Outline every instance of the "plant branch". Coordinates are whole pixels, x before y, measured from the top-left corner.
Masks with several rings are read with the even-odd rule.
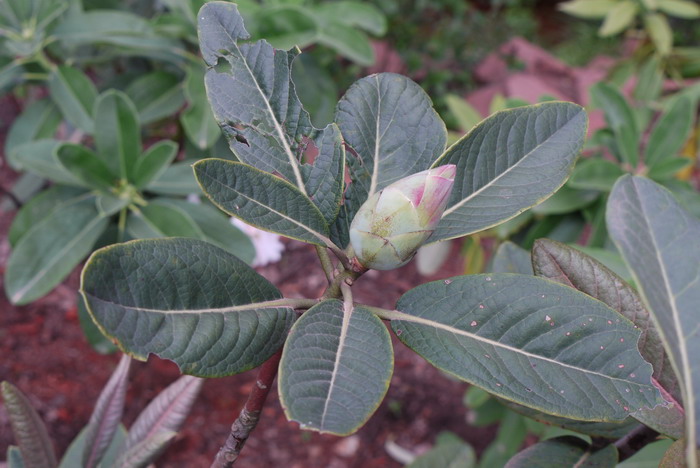
[[[211,468],[229,468],[233,466],[250,434],[257,424],[263,407],[277,373],[282,353],[282,348],[260,367],[256,381],[245,405],[231,427],[231,431],[225,443],[218,452]]]
[[[315,246],[320,262],[325,274],[329,284],[332,283],[333,278],[333,274],[334,268],[327,250],[323,246]]]
[[[615,442],[615,445],[619,454],[619,461],[621,462],[631,457],[648,444],[654,441],[658,437],[659,433],[648,427],[642,425]]]
[[[347,281],[352,283],[368,270],[358,272],[351,269],[346,269],[333,278],[332,282],[321,297],[320,300],[339,298],[342,296],[342,286],[347,285]]]

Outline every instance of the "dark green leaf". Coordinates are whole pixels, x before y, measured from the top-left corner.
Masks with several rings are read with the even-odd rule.
[[[52,468],[58,465],[52,444],[45,425],[25,395],[17,388],[5,380],[0,386],[4,404],[8,415],[13,434],[21,452],[23,463],[30,468]]]
[[[555,215],[571,213],[575,212],[592,204],[600,195],[599,191],[591,190],[583,190],[575,189],[566,184],[550,197],[543,202],[533,207],[532,213],[542,215]]]
[[[254,17],[257,37],[264,38],[276,49],[289,50],[296,46],[303,48],[312,44],[317,37],[318,31],[318,25],[316,20],[308,9],[292,5],[268,5],[258,10]]]
[[[533,274],[532,262],[528,251],[511,242],[507,241],[499,246],[494,255],[492,262],[491,271],[495,273],[510,273]]]
[[[683,403],[686,410],[686,436],[690,446],[695,447],[700,440],[700,405],[696,405],[700,388],[700,374],[693,364],[700,350],[700,332],[697,305],[700,301],[700,289],[696,283],[700,273],[700,221],[684,210],[667,190],[647,179],[639,177],[625,176],[618,181],[611,194],[608,204],[607,221],[610,234],[631,269],[640,293],[658,329],[680,384]],[[695,462],[695,449],[689,451],[688,462],[691,467]]]
[[[209,203],[193,203],[183,200],[171,198],[160,198],[159,203],[177,207],[186,213],[198,226],[202,234],[201,239],[229,251],[248,264],[252,263],[255,257],[255,248],[249,237],[231,224],[230,218]]]
[[[526,449],[508,461],[504,468],[528,468],[536,466],[542,468],[557,468],[565,466],[580,468],[613,468],[617,466],[618,460],[617,448],[613,445],[608,445],[601,449],[595,450],[586,442],[576,436],[562,436],[541,442]]]
[[[694,109],[689,98],[682,97],[673,101],[669,107],[665,110],[654,127],[649,137],[645,154],[645,165],[652,166],[663,160],[676,156],[684,146],[690,133],[694,116]]]
[[[95,141],[98,153],[114,175],[118,175],[125,180],[133,181],[135,168],[141,152],[141,136],[137,110],[131,101],[124,93],[114,90],[108,90],[99,97],[95,105]]]
[[[640,134],[633,111],[620,91],[616,88],[606,83],[601,82],[594,85],[591,89],[591,97],[598,107],[602,108],[605,114],[606,121],[613,132],[623,161],[635,168],[639,161],[639,154]]]
[[[94,130],[93,113],[93,108],[97,95],[97,90],[91,80],[79,69],[67,66],[60,66],[51,72],[48,85],[52,100],[56,103],[62,114],[71,124],[87,133],[92,134]]]
[[[335,124],[331,124],[324,129],[319,139],[319,151],[312,166],[306,165],[302,166],[306,191],[308,196],[321,212],[325,220],[329,225],[334,222],[339,212],[341,200],[343,195],[345,171],[345,150],[343,144],[343,139],[338,128]]]
[[[277,177],[244,164],[218,159],[207,159],[194,164],[195,174],[200,185],[207,196],[220,208],[229,214],[237,217],[254,226],[306,242],[318,245],[332,245],[328,237],[328,227],[321,213],[311,201],[291,184]]]
[[[56,150],[56,156],[60,163],[77,179],[83,182],[86,186],[108,192],[115,186],[117,181],[115,176],[100,157],[92,151],[83,145],[71,143],[61,143]]]
[[[683,157],[673,157],[671,158],[662,160],[650,167],[647,173],[648,177],[655,180],[660,180],[667,179],[672,177],[682,170],[695,163],[693,160]]]
[[[10,165],[17,170],[25,170],[37,175],[62,184],[83,187],[86,185],[67,170],[58,160],[56,156],[56,149],[62,144],[57,140],[39,140],[19,145],[9,156]]]
[[[321,3],[314,7],[314,12],[317,17],[321,18],[327,22],[336,21],[350,27],[358,27],[376,36],[381,36],[386,33],[387,25],[386,17],[378,7],[370,3],[347,0],[342,0],[333,2]]]
[[[313,55],[307,54],[301,54],[295,61],[292,70],[292,77],[295,84],[297,93],[304,107],[310,114],[313,125],[321,129],[333,121],[339,93],[335,81],[326,68],[320,65]]]
[[[280,400],[288,419],[299,422],[302,428],[340,435],[347,435],[357,431],[377,409],[387,391],[393,368],[393,351],[389,334],[381,320],[364,308],[336,300],[327,300],[309,309],[295,324],[285,345],[280,365],[279,386]]]
[[[143,124],[148,124],[174,114],[182,107],[185,101],[183,90],[180,80],[176,75],[163,71],[154,71],[137,79],[125,90],[126,94],[135,105],[138,112],[139,121]]]
[[[314,139],[316,131],[312,126],[308,114],[302,107],[290,78],[291,63],[298,51],[286,52],[274,49],[265,41],[239,45],[238,42],[249,38],[235,4],[219,2],[204,4],[199,14],[199,37],[203,58],[209,67],[205,79],[209,98],[214,114],[230,144],[232,150],[239,160],[265,171],[280,174],[304,191],[299,159],[304,148],[303,137]]]
[[[75,188],[58,185],[54,185],[35,196],[18,211],[13,220],[7,235],[10,243],[13,248],[21,238],[35,225],[50,215],[53,210],[81,195],[86,194],[83,190]]]
[[[366,66],[373,65],[375,60],[374,51],[368,38],[365,33],[354,28],[346,25],[336,19],[335,21],[328,21],[321,25],[321,29],[318,34],[318,42],[332,48],[341,55],[361,65]]]
[[[108,220],[99,216],[95,204],[94,198],[81,198],[74,202],[61,205],[55,209],[44,219],[27,232],[19,241],[13,251],[7,264],[5,280],[5,292],[13,304],[26,304],[45,295],[65,278],[73,269],[89,252],[97,239],[107,226]]]
[[[617,179],[619,177],[625,173],[618,165],[611,161],[601,158],[595,157],[580,161],[576,166],[572,175],[567,185],[571,188],[583,190],[595,190],[609,192]]]
[[[470,234],[496,225],[513,217],[548,197],[562,186],[571,171],[585,138],[587,119],[585,111],[573,103],[551,102],[528,107],[502,111],[491,116],[473,129],[434,163],[433,167],[448,164],[457,164],[457,173],[450,201],[440,223],[430,239],[431,242]]]
[[[639,333],[631,323],[603,304],[578,291],[537,277],[509,274],[464,276],[425,284],[409,291],[398,302],[399,317],[392,317],[392,327],[402,341],[437,367],[503,398],[550,414],[589,421],[621,421],[642,406],[652,407],[661,402],[658,391],[651,383],[651,366],[642,359],[636,347]]]
[[[83,453],[86,441],[87,427],[85,427],[71,443],[61,461],[59,468],[73,468],[81,466]],[[121,450],[126,440],[126,430],[122,424],[119,424],[116,432],[109,446],[102,459],[102,466],[111,467]]]
[[[154,180],[145,187],[145,190],[158,194],[169,195],[179,195],[183,196],[201,193],[201,190],[193,173],[192,165],[194,161],[182,161],[171,165],[161,174]]]
[[[198,65],[193,65],[188,68],[185,83],[185,94],[187,98],[188,106],[181,116],[181,122],[188,138],[202,150],[209,148],[216,142],[221,135],[221,131],[218,126],[211,108],[207,99],[204,81],[204,68]]]
[[[118,349],[99,329],[95,324],[90,316],[82,297],[78,294],[77,306],[78,308],[78,316],[82,331],[87,341],[94,350],[101,354],[110,354],[116,352]]]
[[[115,339],[120,347],[136,358],[144,360],[150,354],[175,361],[183,373],[205,377],[223,376],[242,372],[260,365],[282,346],[296,315],[291,307],[278,304],[281,296],[275,287],[234,256],[219,248],[195,239],[152,239],[109,246],[94,253],[83,272],[81,289],[93,318],[107,336]]]
[[[141,239],[163,237],[188,237],[201,239],[204,235],[197,225],[186,212],[177,207],[153,201],[138,210],[134,210],[127,219],[127,230],[132,237]]]
[[[446,139],[446,130],[444,124],[434,110],[429,97],[418,85],[406,77],[391,73],[383,73],[364,78],[354,83],[337,105],[336,120],[346,144],[351,148],[346,157],[352,183],[334,228],[334,239],[342,246],[348,245],[348,228],[356,212],[367,197],[402,178],[427,169],[430,165],[444,150]]]
[[[118,429],[124,408],[130,363],[131,359],[126,355],[122,355],[121,359],[104,388],[101,392],[86,429],[85,442],[82,459],[82,466],[88,468],[97,467],[105,454]]]
[[[57,128],[61,121],[61,116],[57,108],[51,100],[47,99],[41,99],[31,104],[24,110],[20,116],[15,119],[8,133],[5,143],[5,155],[9,154],[19,145],[41,139],[53,137]]]
[[[139,158],[136,162],[136,167],[133,173],[133,184],[138,189],[148,186],[152,181],[162,175],[177,155],[178,146],[175,142],[168,140],[164,140],[157,143],[148,148]]]
[[[496,437],[490,445],[484,450],[479,461],[479,468],[489,468],[499,466],[504,466],[507,461],[514,455],[515,455],[524,442],[527,435],[527,427],[525,424],[525,418],[511,411],[506,411],[501,419]]]

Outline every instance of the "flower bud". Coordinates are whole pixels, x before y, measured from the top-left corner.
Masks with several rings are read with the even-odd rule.
[[[360,264],[366,268],[385,270],[397,268],[407,263],[414,255],[417,250],[430,236],[436,227],[446,207],[453,186],[456,169],[456,165],[445,165],[403,178],[371,196],[359,209],[350,226],[350,241]]]

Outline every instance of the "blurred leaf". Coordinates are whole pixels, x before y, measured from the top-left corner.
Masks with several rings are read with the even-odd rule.
[[[617,179],[619,177],[625,173],[618,164],[598,157],[594,157],[582,160],[576,165],[571,177],[566,185],[572,189],[589,190],[593,190],[609,192]]]
[[[204,81],[204,69],[198,65],[192,65],[187,68],[187,72],[185,82],[185,94],[188,105],[181,115],[180,120],[186,133],[187,137],[201,149],[211,148],[221,135],[221,131],[218,126],[211,108],[207,99]]]
[[[61,121],[61,116],[57,108],[51,100],[47,99],[42,99],[34,102],[25,108],[21,114],[14,120],[5,140],[5,154],[8,155],[19,145],[41,139],[53,137],[57,128]]]
[[[59,161],[70,173],[89,187],[108,192],[115,186],[117,181],[114,175],[100,157],[92,151],[84,146],[79,144],[69,143],[61,143],[56,150],[56,156]]]
[[[7,449],[7,453],[6,458],[7,468],[25,468],[25,464],[19,447],[10,445]]]
[[[321,128],[333,121],[338,95],[337,85],[327,70],[319,65],[312,54],[301,54],[294,62],[292,70],[292,79],[296,86],[297,93],[304,107],[309,113],[314,126]]]
[[[113,466],[117,468],[145,468],[149,466],[154,459],[158,457],[160,453],[165,450],[168,444],[177,434],[171,431],[162,431],[153,434],[138,443],[138,444],[127,450],[115,461]]]
[[[81,328],[86,339],[90,346],[96,351],[101,354],[111,354],[117,351],[118,349],[99,329],[90,316],[82,297],[78,294],[77,306],[78,310],[78,316]],[[82,458],[82,449],[80,455]]]
[[[450,442],[437,445],[427,452],[419,456],[406,467],[409,468],[434,468],[438,467],[449,468],[471,468],[476,467],[476,454],[473,448],[469,445],[460,441]]]
[[[195,178],[192,167],[193,161],[183,161],[172,164],[145,187],[145,190],[158,194],[186,196],[190,194],[196,194],[201,193],[201,189]]]
[[[464,133],[469,131],[483,120],[479,112],[463,98],[457,95],[449,94],[445,97],[445,101],[449,110],[456,119],[460,128]]]
[[[382,36],[386,33],[387,25],[387,21],[381,9],[370,3],[366,3],[358,1],[341,0],[332,2],[323,2],[314,7],[313,11],[317,17],[321,17],[327,22],[337,21],[347,26],[360,28],[376,36]]]
[[[97,239],[107,226],[109,220],[98,215],[93,197],[85,198],[81,197],[74,202],[61,205],[55,209],[44,219],[32,227],[19,241],[13,250],[6,267],[5,290],[8,297],[13,304],[26,304],[45,295],[58,285],[89,252]]]
[[[543,202],[533,207],[532,212],[539,215],[554,215],[572,213],[578,211],[594,202],[600,196],[600,192],[595,190],[581,190],[573,188],[567,184],[562,187],[550,197]]]
[[[59,66],[50,73],[48,85],[51,97],[61,111],[63,117],[76,127],[91,135],[94,131],[93,112],[93,107],[97,97],[97,91],[95,86],[92,82],[81,70],[68,66]]]
[[[57,140],[49,140],[45,139],[23,144],[16,147],[12,153],[8,155],[10,166],[17,170],[25,170],[58,183],[75,186],[85,187],[84,183],[71,173],[61,164],[56,155],[56,150],[62,143]]]
[[[76,438],[72,441],[62,459],[59,468],[73,468],[82,466],[82,457],[85,447],[87,432],[87,426],[80,431]],[[126,440],[126,428],[120,423],[107,450],[102,458],[102,466],[111,467],[119,454]]]
[[[526,250],[511,242],[507,241],[501,244],[496,251],[492,259],[491,271],[495,273],[518,273],[528,275],[534,275],[530,253]]]
[[[101,217],[102,216],[112,216],[124,208],[126,208],[131,202],[130,198],[116,196],[109,193],[99,193],[96,197],[96,206]]]
[[[137,189],[141,189],[149,184],[163,174],[177,155],[178,146],[175,142],[168,140],[161,140],[150,147],[136,160],[136,166],[133,172],[133,184]]]
[[[652,167],[656,164],[660,162],[677,156],[687,141],[691,133],[695,110],[689,98],[682,97],[675,100],[665,109],[652,129],[646,148],[645,155],[645,163],[648,167]]]
[[[637,166],[639,159],[639,154],[640,132],[632,109],[625,98],[619,90],[612,86],[602,82],[598,82],[591,89],[591,97],[594,101],[596,106],[604,110],[606,121],[612,130],[615,136],[615,140],[618,144],[620,153],[624,161],[633,167]],[[624,3],[629,0],[623,0]]]
[[[281,4],[283,5],[269,5],[257,11],[255,15],[256,35],[267,40],[275,49],[288,50],[296,46],[303,48],[308,46],[317,39],[318,29],[318,24],[311,12],[304,8]]]
[[[647,13],[644,17],[645,26],[657,51],[661,56],[665,56],[670,53],[673,43],[673,33],[667,19],[664,15],[657,13]]]
[[[662,65],[658,56],[651,56],[644,61],[640,67],[637,82],[633,92],[633,96],[636,101],[643,102],[648,102],[655,101],[659,96],[661,92],[664,78],[663,69]],[[644,125],[639,127],[642,128],[647,127]]]
[[[527,429],[523,417],[516,413],[511,411],[506,411],[503,418],[500,422],[498,432],[495,438],[484,451],[480,458],[478,467],[483,468],[489,468],[499,466],[504,466],[509,459],[520,449],[527,435]]]
[[[147,206],[142,207],[137,211],[132,211],[127,219],[127,230],[132,237],[139,239],[155,238],[164,237],[188,237],[201,239],[203,235],[202,231],[186,212],[177,207],[160,203],[157,200],[149,202]]]
[[[109,90],[100,95],[95,105],[95,141],[98,154],[113,174],[119,176],[124,180],[133,181],[137,162],[142,150],[141,143],[141,136],[137,110],[129,98],[124,93],[114,90]]]
[[[445,262],[452,248],[452,241],[445,241],[421,246],[416,253],[416,268],[421,275],[428,276],[432,275],[438,272],[440,268]]]
[[[637,3],[631,0],[623,0],[616,3],[606,14],[604,21],[599,30],[599,35],[603,37],[616,35],[632,25],[639,8]]]
[[[687,443],[684,438],[674,442],[668,449],[659,463],[659,468],[685,468],[689,466],[686,460]],[[696,449],[695,458],[700,458],[700,450]]]
[[[535,466],[543,468],[555,468],[565,466],[570,466],[580,468],[616,468],[618,461],[618,454],[615,445],[609,445],[597,450],[578,437],[572,436],[564,436],[543,441],[531,446],[519,453],[508,461],[504,468],[527,468]]]
[[[638,452],[628,459],[620,463],[616,468],[658,468],[661,459],[666,451],[673,443],[673,441],[668,439],[663,439],[652,443],[642,448],[639,452]]]
[[[559,4],[558,8],[564,12],[580,18],[589,19],[602,19],[619,3],[614,0],[572,0]]]
[[[49,436],[45,425],[25,395],[16,387],[5,380],[0,386],[0,390],[9,419],[13,434],[18,445],[24,465],[30,468],[51,468],[58,466],[52,442]]]
[[[85,444],[82,459],[82,466],[86,468],[97,467],[105,454],[119,427],[124,408],[130,363],[131,359],[127,355],[123,355],[106,385],[102,390],[85,430]]]
[[[660,10],[672,16],[687,19],[696,19],[700,17],[700,5],[691,1],[679,0],[661,0],[658,6]]]
[[[484,271],[485,257],[484,247],[482,247],[480,237],[477,235],[473,235],[465,238],[462,248],[462,252],[464,257],[464,274],[468,275],[471,274],[477,274]]]
[[[661,180],[673,177],[675,175],[680,171],[692,165],[694,162],[686,158],[680,158],[676,157],[676,158],[662,160],[650,167],[647,173],[648,177],[655,180]]]
[[[183,90],[180,80],[176,75],[163,71],[155,71],[144,75],[133,81],[125,91],[125,93],[135,105],[138,112],[139,121],[145,125],[175,114],[183,105],[185,101]]]
[[[341,55],[363,66],[369,66],[374,64],[375,58],[374,52],[369,39],[365,33],[344,24],[341,21],[337,20],[323,24],[317,38],[318,42],[332,48]]]
[[[463,398],[463,402],[466,407],[472,409],[476,409],[482,406],[492,398],[489,393],[479,387],[473,386],[469,386],[467,389]]]
[[[3,93],[11,89],[20,82],[22,81],[22,76],[24,72],[24,68],[15,61],[8,59],[3,61],[4,57],[0,57],[0,93]]]

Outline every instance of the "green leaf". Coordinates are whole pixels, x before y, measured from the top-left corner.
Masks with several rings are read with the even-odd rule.
[[[136,166],[133,172],[133,184],[137,189],[141,189],[147,186],[161,175],[162,175],[177,155],[178,146],[175,142],[168,140],[164,140],[158,142],[147,149],[139,158],[136,162]]]
[[[302,166],[305,187],[308,196],[321,212],[325,220],[329,225],[334,222],[339,213],[344,186],[345,168],[345,150],[342,136],[336,124],[330,124],[324,130],[319,140],[318,154],[312,166],[306,165]]]
[[[198,162],[193,166],[197,180],[205,193],[215,205],[230,215],[235,216],[254,226],[281,234],[301,241],[323,246],[332,244],[328,237],[328,227],[321,213],[312,202],[291,184],[277,177],[244,164],[218,159],[209,159]]]
[[[683,408],[679,406],[680,396],[680,387],[658,332],[636,291],[613,272],[597,261],[577,250],[555,241],[543,239],[535,242],[532,255],[535,274],[571,287],[599,300],[634,323],[641,333],[638,345],[642,357],[654,367],[653,378],[663,390],[662,395],[675,404],[670,408],[658,407],[650,418],[651,408],[645,408],[632,415],[654,429],[675,438],[683,436]],[[665,427],[670,421],[671,427]]]
[[[649,13],[644,16],[645,26],[657,51],[661,56],[665,56],[669,54],[673,45],[673,33],[665,15],[657,13]]]
[[[201,193],[201,190],[193,173],[192,166],[192,160],[179,162],[172,164],[144,188],[148,191],[159,194],[168,195],[177,195],[184,196]]]
[[[156,200],[141,208],[137,211],[132,211],[127,219],[126,229],[132,237],[142,239],[164,237],[178,237],[203,238],[203,233],[192,219],[184,211],[177,207],[166,204],[161,204]]]
[[[608,11],[602,24],[598,32],[600,36],[605,37],[616,35],[632,25],[639,8],[637,3],[631,0],[624,0],[616,2],[615,6]]]
[[[485,120],[454,145],[432,165],[457,164],[457,173],[451,197],[440,223],[429,242],[463,236],[489,228],[505,221],[545,199],[561,187],[571,171],[584,141],[587,125],[586,113],[582,108],[572,103],[552,102],[498,112]]]
[[[208,102],[204,82],[204,68],[198,65],[193,65],[188,67],[185,82],[185,95],[187,99],[188,106],[182,114],[180,119],[187,136],[199,148],[203,150],[212,147],[221,135],[221,131],[218,126],[214,115]]]
[[[500,245],[496,251],[492,260],[491,271],[495,273],[516,273],[533,275],[533,271],[530,253],[526,250],[511,242],[507,241]]]
[[[198,395],[203,383],[202,379],[190,376],[183,376],[159,393],[139,415],[129,431],[125,447],[126,451],[133,448],[140,442],[147,439],[160,432],[170,432],[177,433],[182,426],[190,411],[192,406]]]
[[[92,82],[81,70],[68,66],[59,66],[49,74],[48,86],[51,96],[63,115],[70,123],[88,134],[92,134],[94,130],[93,113],[93,108],[97,95],[96,87]]]
[[[78,293],[77,304],[79,322],[85,338],[90,346],[97,352],[101,354],[111,354],[117,351],[118,349],[99,329],[95,324],[90,316],[82,297]]]
[[[173,115],[183,106],[185,99],[180,79],[175,75],[167,72],[158,70],[142,76],[135,80],[126,88],[125,93],[134,104],[137,110],[139,121],[145,125]]]
[[[314,127],[322,128],[334,120],[335,109],[339,93],[337,84],[326,67],[323,67],[313,55],[301,54],[295,61],[292,70],[292,79],[295,84],[297,93],[305,109],[310,113]]]
[[[691,133],[695,110],[690,99],[686,97],[680,97],[672,102],[664,111],[658,120],[651,132],[646,148],[644,161],[647,166],[653,166],[659,162],[677,156],[687,141]]]
[[[302,428],[340,435],[348,435],[358,430],[376,410],[386,394],[393,369],[393,352],[390,336],[382,321],[366,309],[336,300],[327,300],[309,309],[293,326],[285,346],[280,365],[279,386],[280,400],[288,419],[299,422]]]
[[[337,20],[325,22],[322,25],[317,38],[318,42],[327,46],[333,49],[341,55],[363,66],[369,66],[374,64],[375,58],[374,51],[366,34],[350,26],[345,25],[340,21]]]
[[[87,427],[85,427],[71,443],[61,461],[59,468],[74,468],[82,465],[82,457],[86,441]],[[112,466],[121,450],[126,439],[126,430],[122,424],[119,424],[114,436],[109,446],[102,459],[102,466]]]
[[[622,159],[633,167],[636,167],[639,159],[639,150],[640,134],[633,111],[625,98],[618,89],[606,83],[601,82],[595,84],[591,89],[591,97],[595,102],[598,107],[602,108],[605,114],[606,121],[614,133],[616,142]]]
[[[179,208],[186,213],[198,226],[202,234],[201,239],[229,251],[248,264],[252,263],[256,254],[254,245],[248,236],[230,223],[230,218],[209,203],[191,203],[184,200],[169,198],[161,198],[157,202]]]
[[[349,27],[355,27],[360,28],[376,36],[382,36],[386,33],[387,25],[386,17],[378,7],[370,3],[365,3],[357,1],[342,0],[333,2],[321,3],[313,7],[314,14],[327,22],[334,21],[340,22]]]
[[[0,93],[4,93],[10,90],[19,83],[23,81],[22,77],[25,70],[16,60],[3,60],[3,57],[0,57]]]
[[[183,373],[205,377],[212,377],[236,374],[260,365],[282,346],[295,317],[294,309],[279,302],[281,295],[275,287],[236,257],[219,248],[196,239],[153,239],[135,241],[106,247],[94,253],[83,270],[81,290],[93,319],[107,336],[115,339],[119,346],[135,358],[144,360],[151,354],[174,361]]]
[[[663,68],[660,58],[654,55],[646,59],[640,66],[636,85],[633,91],[633,96],[636,101],[643,103],[649,103],[658,99],[662,89],[664,77]],[[640,129],[646,127],[646,125],[640,125]],[[647,109],[639,109],[640,112]]]
[[[19,145],[8,157],[11,166],[17,170],[25,170],[58,183],[76,186],[83,187],[86,185],[67,170],[59,161],[56,155],[56,149],[62,144],[57,140],[51,140],[45,139]]]
[[[531,211],[537,215],[559,215],[571,213],[578,211],[589,206],[599,198],[600,192],[593,190],[582,190],[571,188],[568,183],[543,202],[533,207]]]
[[[630,267],[639,291],[655,322],[681,386],[681,392],[686,415],[686,436],[689,441],[688,464],[692,466],[697,463],[695,459],[695,447],[700,440],[700,405],[695,404],[700,390],[700,373],[696,372],[693,363],[700,350],[700,330],[697,326],[698,320],[697,305],[700,300],[700,290],[695,283],[700,272],[700,222],[681,207],[670,192],[651,181],[639,177],[625,176],[619,180],[612,192],[608,203],[607,220],[610,235]]]
[[[652,443],[651,443],[644,447],[634,455],[618,465],[618,468],[659,468],[659,463],[665,452],[673,443],[673,441],[668,439],[663,439]]]
[[[303,108],[296,94],[290,75],[291,63],[299,50],[287,52],[273,49],[266,41],[240,45],[236,42],[249,38],[235,4],[218,2],[204,4],[199,14],[199,37],[203,57],[209,68],[205,77],[208,97],[214,114],[230,144],[231,149],[240,161],[271,173],[277,172],[304,191],[299,160],[304,149],[303,138],[314,139],[316,131],[311,125],[309,115]]]
[[[42,99],[34,102],[25,108],[21,115],[15,119],[8,133],[5,143],[5,155],[9,154],[19,145],[41,139],[53,137],[57,128],[61,121],[61,116],[57,108],[51,100],[47,99]]]
[[[122,197],[116,196],[110,193],[98,193],[95,202],[99,215],[107,217],[115,214],[124,208],[128,207],[133,202],[127,197]]]
[[[312,44],[317,37],[318,31],[318,23],[309,10],[302,7],[281,4],[267,6],[258,10],[254,16],[257,37],[264,38],[276,49],[289,50],[296,46],[303,48]]]
[[[447,468],[472,468],[476,466],[476,454],[473,448],[469,445],[460,441],[455,441],[436,445],[429,451],[418,457],[406,467],[409,468],[434,468],[438,467]]]
[[[588,421],[621,421],[642,406],[652,407],[661,402],[658,391],[651,383],[651,366],[643,361],[636,348],[639,333],[631,323],[603,304],[578,291],[537,277],[509,274],[468,275],[425,284],[405,293],[397,304],[397,317],[392,317],[392,328],[402,341],[437,367],[503,398],[549,414]]]
[[[24,235],[13,250],[7,265],[5,280],[5,292],[13,304],[26,304],[45,295],[64,279],[73,269],[91,250],[94,243],[107,226],[108,220],[98,215],[93,197],[81,198],[72,203],[59,206]]]
[[[527,468],[535,466],[543,468],[555,468],[566,466],[581,468],[613,468],[617,466],[618,460],[618,453],[616,447],[612,444],[596,450],[580,438],[575,436],[562,436],[540,442],[524,450],[508,461],[504,468]]]
[[[27,467],[50,468],[57,466],[57,462],[52,443],[45,425],[25,395],[17,388],[5,380],[0,386],[0,390],[14,436],[21,452],[23,462]]]
[[[7,235],[9,243],[14,247],[21,238],[36,224],[40,222],[49,215],[54,210],[77,197],[86,194],[83,190],[75,188],[58,185],[54,185],[38,194],[20,208],[13,220]]]
[[[133,181],[135,168],[141,152],[141,137],[137,111],[134,105],[124,93],[114,90],[109,90],[99,96],[95,106],[95,141],[98,153],[114,175],[118,175],[125,180]]]
[[[81,466],[88,468],[98,467],[116,433],[123,413],[128,382],[128,377],[131,359],[126,355],[122,355],[121,359],[104,388],[101,392],[86,428],[85,441]]]
[[[86,186],[103,191],[108,192],[116,185],[117,181],[115,176],[99,156],[89,149],[82,145],[73,143],[61,143],[56,149],[56,156],[60,163],[77,179],[83,182]]]
[[[467,132],[477,125],[482,121],[482,117],[478,111],[463,98],[457,95],[452,94],[448,94],[445,99],[448,108],[457,121],[460,130]]]
[[[687,442],[683,439],[674,442],[668,449],[659,463],[659,468],[677,468],[681,467],[684,468],[688,466],[686,462],[687,452]],[[700,458],[700,450],[696,450],[695,458]]]
[[[683,157],[674,157],[674,158],[662,160],[648,169],[647,176],[652,179],[660,181],[664,179],[667,179],[672,177],[682,170],[695,163],[693,160]]]
[[[527,436],[527,427],[525,423],[526,420],[520,415],[511,411],[505,411],[499,422],[498,431],[496,437],[481,455],[479,463],[479,468],[502,467],[520,448],[523,444]]]
[[[572,175],[567,184],[570,188],[584,190],[593,190],[609,192],[617,179],[625,173],[617,163],[598,157],[594,157],[582,160],[577,164]]]
[[[614,0],[571,0],[558,5],[558,9],[574,16],[586,19],[602,19],[619,3]]]
[[[357,210],[369,196],[401,178],[428,169],[431,163],[444,151],[446,138],[445,125],[434,110],[429,97],[418,85],[406,77],[391,73],[383,73],[363,78],[354,83],[337,105],[336,120],[346,144],[352,149],[345,154],[352,183],[334,228],[334,239],[341,247],[347,245],[349,226]]]
[[[693,2],[681,0],[661,0],[658,6],[660,10],[672,16],[687,19],[696,19],[700,17],[700,6]]]

